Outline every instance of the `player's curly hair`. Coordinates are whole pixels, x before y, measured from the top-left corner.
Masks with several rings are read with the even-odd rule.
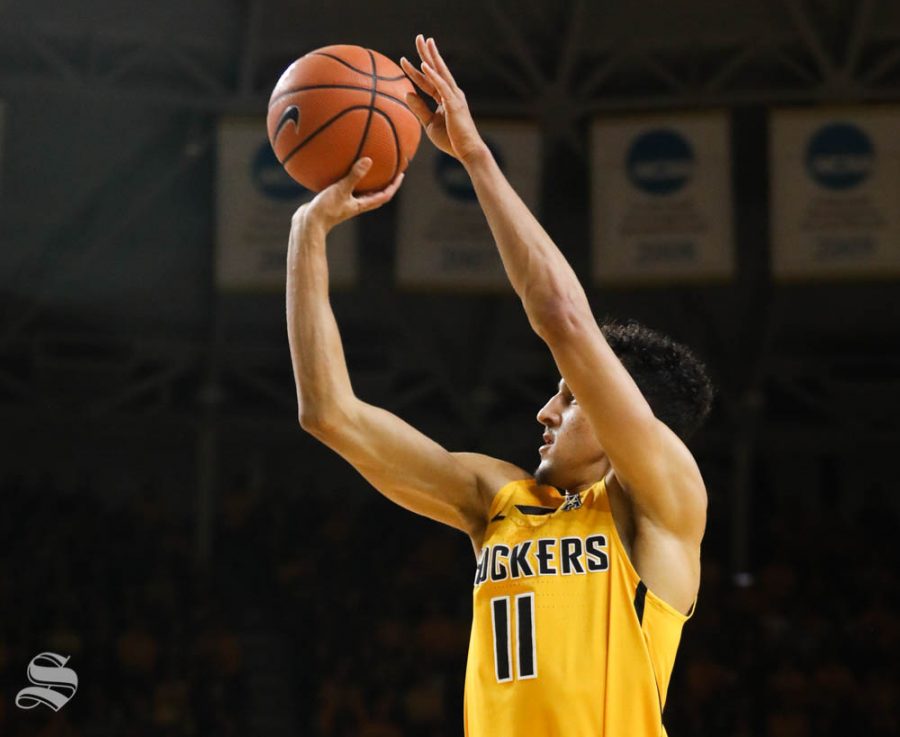
[[[624,321],[606,320],[600,326],[609,345],[629,372],[658,418],[671,428],[685,442],[700,428],[710,411],[714,395],[714,388],[704,365],[691,350],[668,337],[632,320]]]

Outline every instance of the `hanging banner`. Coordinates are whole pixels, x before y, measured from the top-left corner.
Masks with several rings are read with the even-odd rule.
[[[598,119],[592,126],[592,275],[595,283],[664,283],[728,279],[734,273],[734,249],[732,219],[730,127],[726,112]]]
[[[292,214],[302,203],[310,200],[315,195],[293,181],[281,167],[270,147],[264,118],[227,118],[219,121],[217,156],[217,213],[216,284],[222,290],[283,290],[285,286],[287,246]],[[336,226],[327,237],[330,284],[334,286],[349,286],[356,282],[358,270],[356,243],[356,219]]]
[[[411,288],[506,290],[510,288],[498,251],[466,170],[455,159],[439,151],[423,136],[422,144],[409,169],[399,194],[399,204],[396,276],[399,285]],[[540,156],[539,133],[534,123],[487,121],[479,123],[479,130],[511,184],[528,207],[535,213],[538,204]]]
[[[4,124],[5,110],[5,104],[3,100],[0,100],[0,183],[1,185],[4,179],[3,172],[3,155],[5,132]],[[2,196],[3,194],[2,189],[0,189],[0,203],[2,203]]]
[[[772,112],[770,131],[771,206],[773,271],[778,279],[881,277],[900,275],[900,145],[897,134],[900,129],[900,109],[887,107],[838,110],[785,110]]]

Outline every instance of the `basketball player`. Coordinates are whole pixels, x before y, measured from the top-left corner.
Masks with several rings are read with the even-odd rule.
[[[383,192],[356,197],[351,193],[372,162],[357,161],[350,174],[298,210],[292,221],[288,258],[287,309],[289,337],[302,427],[345,458],[379,491],[400,505],[467,533],[476,553],[472,626],[465,687],[465,733],[471,737],[639,737],[665,734],[661,716],[683,624],[692,614],[699,586],[701,541],[705,528],[707,497],[698,466],[683,441],[704,419],[711,401],[711,388],[702,366],[687,349],[637,324],[597,326],[584,291],[564,257],[507,182],[478,133],[463,95],[431,39],[416,38],[421,68],[402,59],[403,69],[420,89],[438,103],[435,113],[414,94],[406,99],[435,145],[461,162],[469,174],[500,251],[507,273],[533,328],[549,347],[562,377],[554,394],[536,416],[544,431],[535,475],[504,461],[480,454],[449,452],[386,410],[367,404],[354,395],[328,293],[326,235],[335,224],[388,202],[401,184],[402,174]]]

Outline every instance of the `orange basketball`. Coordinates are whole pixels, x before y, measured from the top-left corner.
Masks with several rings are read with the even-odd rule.
[[[347,174],[355,161],[365,155],[374,161],[370,169],[355,191],[370,191],[385,188],[398,173],[406,170],[419,144],[421,132],[419,122],[405,102],[405,95],[415,89],[399,66],[382,54],[355,45],[331,45],[310,52],[291,64],[281,76],[270,97],[267,121],[268,136],[277,157],[291,177],[308,189],[318,192]]]

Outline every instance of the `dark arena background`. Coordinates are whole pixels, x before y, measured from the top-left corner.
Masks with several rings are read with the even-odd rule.
[[[462,734],[462,694],[475,562],[466,536],[392,505],[299,427],[285,328],[284,257],[291,212],[303,199],[268,153],[264,121],[269,92],[288,62],[319,46],[348,42],[416,60],[415,33],[434,36],[518,188],[574,266],[599,317],[636,318],[689,344],[707,361],[718,390],[713,416],[693,444],[709,491],[709,516],[698,610],[686,625],[663,715],[669,737],[874,737],[900,734],[897,459],[900,437],[900,4],[892,0],[648,0],[392,2],[276,0],[0,0],[0,735],[7,737],[456,737]],[[466,180],[423,139],[405,186],[392,204],[334,232],[332,297],[357,395],[396,413],[450,449],[485,452],[534,469],[542,431],[534,416],[554,390],[559,375],[487,246]],[[44,651],[68,656],[79,690],[60,710],[17,706],[33,658]],[[566,683],[547,684],[565,699]]]

